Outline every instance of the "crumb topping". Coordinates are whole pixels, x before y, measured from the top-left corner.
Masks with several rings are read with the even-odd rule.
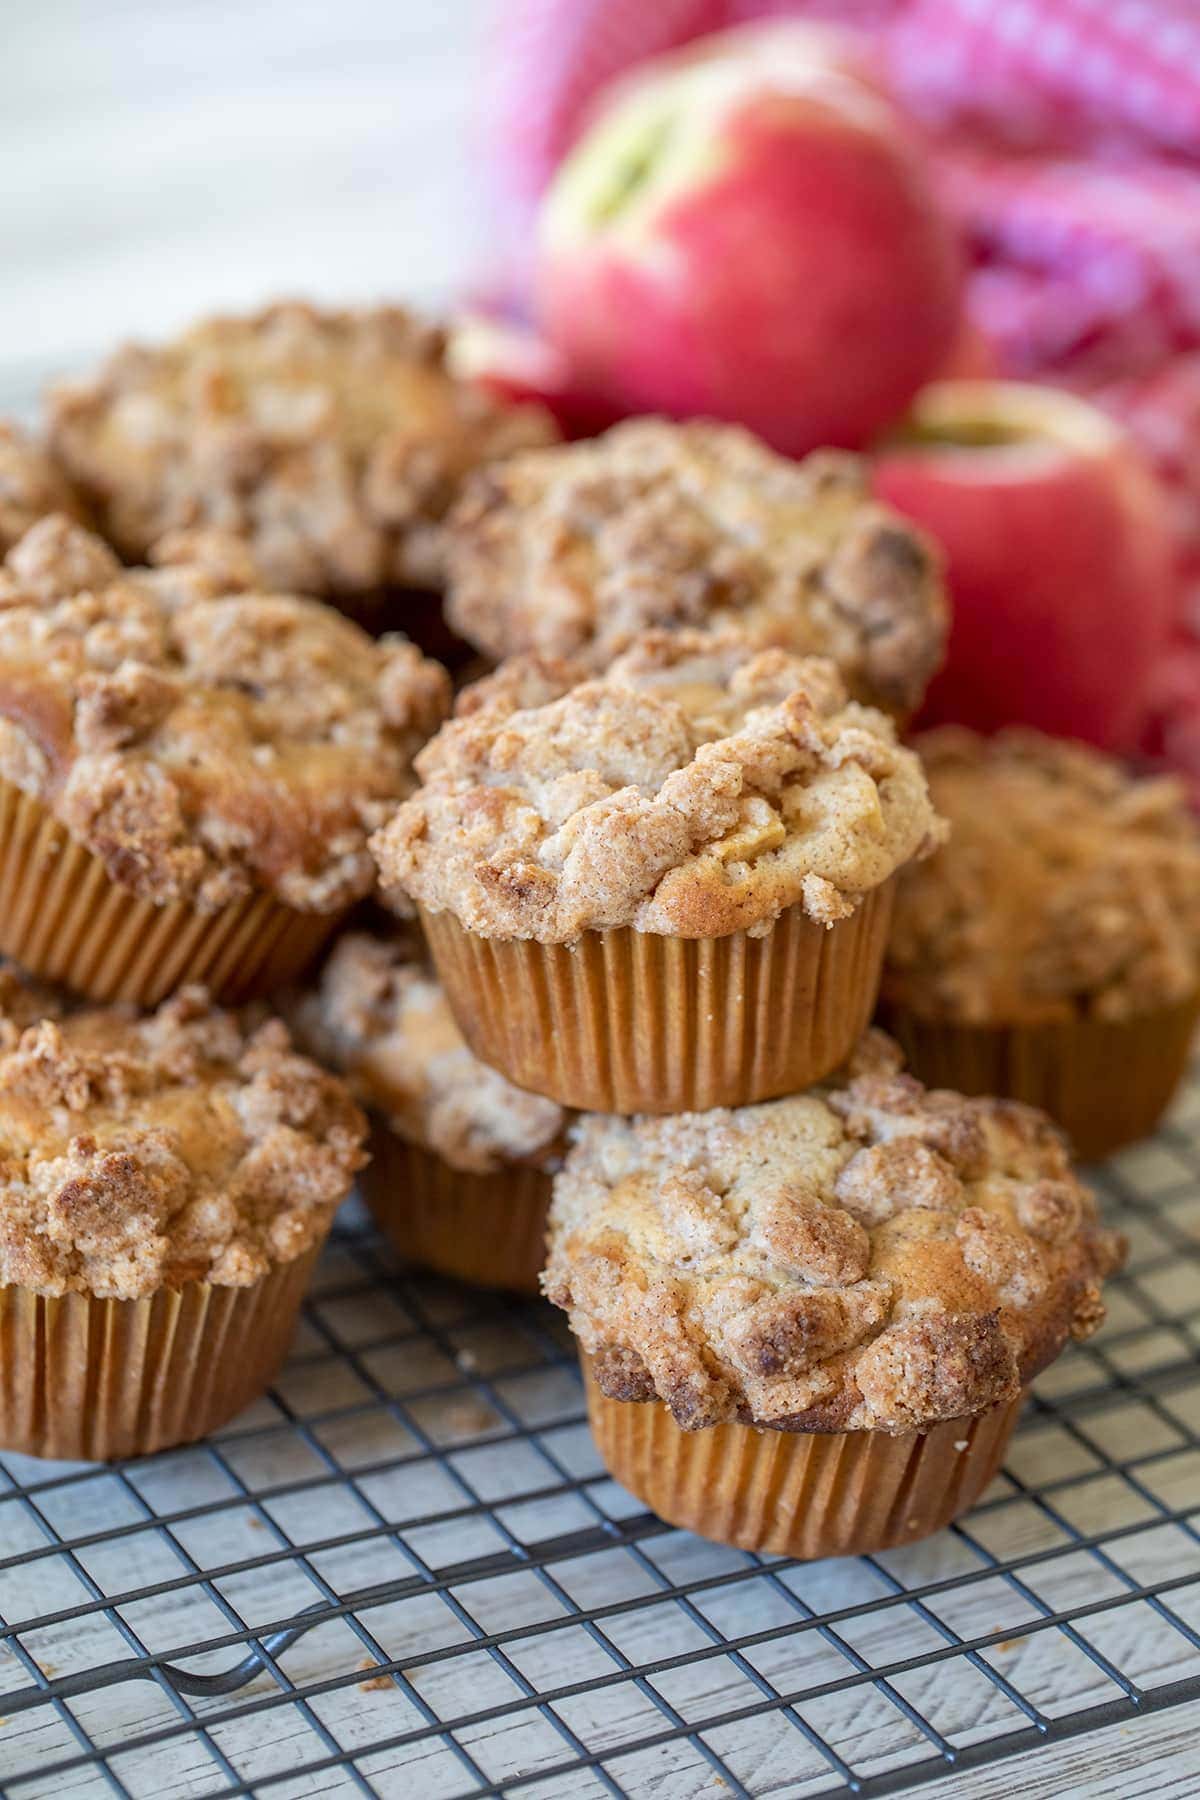
[[[58,386],[48,400],[52,447],[93,506],[104,533],[128,560],[143,560],[164,533],[212,526],[246,539],[271,588],[332,596],[358,594],[384,585],[441,586],[446,515],[468,473],[492,459],[556,436],[550,417],[540,407],[506,405],[449,371],[445,332],[397,306],[338,312],[289,301],[247,316],[210,317],[161,347],[126,346],[109,359],[91,379]]]
[[[79,503],[64,475],[41,445],[12,421],[0,420],[0,555],[4,554],[39,519],[56,512],[79,517]]]
[[[826,926],[852,914],[861,898],[934,840],[937,828],[918,758],[898,744],[891,720],[848,699],[833,663],[750,646],[739,633],[645,633],[601,676],[585,679],[577,665],[541,658],[515,658],[461,696],[457,715],[416,759],[423,786],[372,841],[385,888],[410,896],[431,912],[450,911],[469,929],[486,937],[568,943],[585,930],[630,925],[641,931],[686,937],[722,936],[743,929],[764,933],[785,908],[797,905]]]
[[[879,1033],[861,1045],[857,1067],[806,1094],[730,1111],[651,1119],[579,1118],[565,1167],[555,1181],[544,1291],[566,1313],[605,1393],[629,1401],[663,1400],[685,1430],[737,1420],[785,1429],[907,1431],[983,1411],[1011,1397],[1073,1337],[1087,1337],[1104,1318],[1099,1283],[1121,1263],[1124,1244],[1097,1224],[1094,1199],[1073,1175],[1062,1138],[1044,1115],[1016,1103],[927,1090],[899,1070],[899,1054]]]
[[[82,1291],[104,1298],[131,1299],[197,1279],[228,1287],[251,1285],[277,1264],[292,1261],[322,1239],[364,1156],[365,1121],[342,1083],[293,1051],[285,1027],[275,1019],[251,1028],[211,1007],[202,989],[186,989],[150,1016],[112,1008],[42,1011],[43,997],[9,969],[0,972],[0,1284],[17,1284],[49,1296]]]
[[[463,1041],[437,979],[415,960],[409,942],[354,932],[340,938],[323,969],[316,991],[301,1001],[295,1014],[299,1037],[313,1055],[343,1074],[361,1104],[382,1115],[401,1137],[435,1153],[454,1169],[487,1174],[510,1164],[549,1162],[557,1157],[568,1114],[553,1101],[518,1088],[474,1056]]]
[[[328,607],[302,598],[227,591],[238,570],[227,547],[212,540],[196,547],[200,562],[125,571],[102,540],[55,514],[36,525],[12,548],[0,569],[0,776],[44,801],[72,834],[102,859],[114,882],[156,903],[185,899],[207,911],[264,887],[300,911],[338,911],[370,889],[375,877],[367,836],[413,787],[412,757],[446,713],[450,691],[447,673],[401,637],[373,640]]]
[[[898,712],[914,710],[943,657],[949,616],[936,557],[918,530],[870,497],[866,464],[849,454],[822,451],[799,463],[781,458],[737,426],[644,419],[624,423],[595,440],[525,452],[471,478],[453,516],[447,617],[458,632],[493,659],[524,652],[583,658],[600,670],[643,629],[736,626],[760,644],[832,657],[855,695]]]
[[[935,803],[951,824],[950,839],[924,867],[907,871],[899,886],[885,987],[887,997],[927,1018],[979,1024],[1039,1022],[1085,1016],[1118,1019],[1190,997],[1200,984],[1200,833],[1179,783],[1169,778],[1139,779],[1098,751],[1026,730],[1009,730],[989,739],[949,726],[917,740]]]

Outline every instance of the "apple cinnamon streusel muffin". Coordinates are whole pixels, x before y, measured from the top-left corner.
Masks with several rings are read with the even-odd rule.
[[[298,974],[341,918],[375,883],[367,837],[414,786],[410,762],[448,707],[449,677],[402,638],[374,640],[326,606],[298,597],[221,591],[213,543],[206,564],[126,572],[102,541],[58,515],[31,528],[0,566],[0,948],[35,974],[56,978],[94,999],[153,1003],[187,980],[203,980],[220,999],[262,992]]]
[[[0,419],[0,555],[5,554],[33,524],[51,513],[59,513],[78,518],[82,516],[79,502],[64,475],[41,444],[13,422]]]
[[[895,871],[934,842],[937,826],[920,765],[885,716],[848,700],[832,663],[752,647],[738,633],[645,633],[599,678],[552,659],[515,658],[460,697],[458,714],[416,759],[423,786],[372,840],[386,894],[414,899],[450,1003],[472,1049],[518,1085],[584,1110],[631,1112],[743,1103],[801,1087],[837,1066],[864,1027],[874,1003]]]
[[[1042,1106],[1064,1125],[1081,1156],[1099,1157],[1153,1130],[1179,1082],[1200,1011],[1200,833],[1179,783],[1167,778],[1139,779],[1094,749],[1020,729],[988,739],[948,726],[917,740],[936,805],[951,823],[950,839],[922,869],[906,871],[900,886],[884,983],[884,1014],[919,1076],[973,1093],[997,1091]]]
[[[640,419],[618,426],[597,439],[525,452],[473,477],[452,517],[448,616],[456,631],[493,659],[528,651],[581,658],[600,670],[644,628],[735,626],[759,643],[833,658],[853,694],[897,713],[912,713],[943,657],[949,617],[936,554],[917,529],[871,498],[865,462],[847,453],[821,451],[799,463],[777,456],[748,433],[731,425]]]
[[[809,1558],[877,1550],[928,1535],[971,1506],[999,1467],[1027,1385],[1071,1339],[1089,1336],[1105,1316],[1099,1286],[1124,1256],[1120,1239],[1098,1226],[1093,1198],[1073,1175],[1061,1137],[1044,1116],[1016,1103],[927,1090],[899,1069],[894,1045],[872,1033],[848,1070],[824,1087],[758,1106],[662,1119],[582,1118],[553,1194],[545,1293],[568,1314],[584,1360],[592,1431],[612,1475],[669,1522],[740,1547]]]
[[[212,1007],[202,989],[187,989],[150,1016],[110,1007],[68,1011],[9,967],[0,969],[0,1332],[6,1350],[0,1370],[0,1443],[7,1449],[52,1457],[98,1459],[144,1453],[201,1437],[241,1410],[269,1383],[286,1354],[302,1294],[333,1216],[364,1159],[365,1121],[342,1083],[292,1051],[286,1030],[277,1020],[252,1029]]]
[[[209,525],[244,536],[270,588],[318,595],[374,624],[391,598],[387,619],[418,635],[429,603],[411,590],[441,589],[444,573],[446,514],[467,474],[492,459],[556,436],[550,415],[537,406],[508,406],[449,370],[445,332],[397,306],[339,312],[287,301],[253,314],[204,319],[168,345],[119,349],[91,379],[60,385],[49,397],[50,436],[56,453],[93,507],[102,531],[128,561],[145,560],[158,539],[181,528]]]
[[[407,942],[354,932],[338,940],[315,990],[297,1008],[297,1030],[311,1053],[340,1072],[372,1117],[372,1160],[360,1183],[366,1203],[399,1253],[454,1278],[484,1286],[535,1292],[544,1260],[546,1215],[553,1172],[559,1165],[567,1116],[554,1101],[520,1090],[470,1053],[435,977],[416,961]]]

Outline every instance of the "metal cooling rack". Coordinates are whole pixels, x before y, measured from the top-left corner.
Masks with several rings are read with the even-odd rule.
[[[273,1393],[215,1441],[108,1469],[0,1459],[0,1783],[6,1796],[248,1795],[511,1796],[882,1795],[1200,1696],[1200,1069],[1165,1132],[1100,1172],[1104,1200],[1131,1236],[1130,1270],[1111,1287],[1109,1323],[1096,1341],[1070,1352],[1039,1381],[1003,1473],[967,1521],[908,1551],[809,1566],[727,1550],[664,1527],[607,1479],[589,1442],[569,1338],[551,1311],[401,1273],[360,1215],[340,1225],[309,1304],[294,1357]]]

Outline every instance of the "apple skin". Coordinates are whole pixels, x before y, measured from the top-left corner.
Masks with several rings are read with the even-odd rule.
[[[1171,769],[1183,778],[1193,805],[1200,811],[1200,639],[1185,631],[1176,631],[1151,674],[1150,701],[1141,747],[1156,765]],[[1188,573],[1194,582],[1196,571],[1193,567]]]
[[[511,404],[539,403],[550,412],[566,439],[594,436],[617,422],[622,415],[579,386],[564,355],[530,329],[477,312],[458,319],[450,342],[450,363],[456,374],[481,386],[494,397]]]
[[[947,661],[927,694],[921,723],[961,722],[986,732],[1016,722],[1120,751],[1133,747],[1145,711],[1150,676],[1168,638],[1176,583],[1173,540],[1162,492],[1131,442],[1107,416],[1071,394],[1021,383],[961,381],[934,384],[920,395],[909,421],[915,442],[900,435],[877,453],[873,484],[878,496],[924,527],[943,549],[954,612]],[[970,442],[981,430],[1003,441]]]
[[[954,380],[982,380],[996,378],[1000,375],[996,357],[991,345],[980,329],[968,318],[964,317],[957,337],[952,344],[944,361],[938,367],[936,378],[939,382]]]
[[[542,332],[565,355],[577,385],[619,411],[714,417],[743,423],[784,454],[799,455],[821,445],[862,446],[903,410],[921,384],[937,375],[957,338],[961,314],[961,256],[955,233],[934,202],[921,156],[895,111],[875,87],[840,60],[823,31],[804,52],[782,49],[773,66],[762,55],[697,55],[653,65],[616,89],[559,171],[543,207],[535,275],[536,310]]]

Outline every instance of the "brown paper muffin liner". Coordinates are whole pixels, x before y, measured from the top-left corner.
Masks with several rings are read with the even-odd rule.
[[[372,1131],[372,1161],[360,1177],[360,1189],[381,1230],[400,1255],[451,1278],[483,1287],[535,1294],[545,1258],[546,1217],[551,1195],[552,1173],[544,1164],[510,1165],[489,1174],[456,1170],[430,1151],[406,1141],[385,1124],[375,1122]]]
[[[842,1063],[869,1021],[876,999],[892,904],[891,882],[866,895],[854,915],[826,929],[791,907],[762,938],[740,932],[709,940],[666,937],[624,928],[585,932],[573,945],[491,940],[468,932],[451,913],[421,914],[431,953],[456,1019],[472,1050],[516,1085],[584,1111],[667,1113],[742,1105],[802,1090]]]
[[[1045,1110],[1065,1129],[1080,1159],[1096,1161],[1154,1132],[1185,1072],[1200,1010],[1200,993],[1185,1001],[1125,1020],[1082,1019],[1017,1026],[982,1026],[929,1022],[895,1005],[881,1008],[881,1021],[901,1044],[913,1073],[929,1086],[949,1087],[970,1095],[991,1094],[1019,1099]]]
[[[187,982],[203,983],[217,1002],[235,1003],[261,996],[300,977],[339,922],[342,914],[309,914],[290,908],[271,895],[259,893],[208,914],[181,902],[157,905],[114,884],[101,861],[73,837],[42,802],[0,780],[0,952],[13,958],[31,975],[62,983],[90,1000],[154,1006]]]
[[[892,1436],[881,1432],[811,1433],[776,1431],[732,1423],[685,1433],[664,1404],[615,1401],[601,1393],[583,1357],[590,1424],[599,1451],[611,1475],[665,1521],[726,1545],[808,1559],[867,1553],[911,1543],[942,1528],[973,1506],[999,1469],[1025,1396],[976,1417],[941,1423],[927,1433]]]
[[[17,1285],[0,1287],[0,1448],[46,1458],[97,1461],[147,1454],[204,1437],[240,1412],[268,1386],[287,1356],[300,1303],[321,1248],[318,1244],[299,1258],[277,1266],[252,1287],[222,1287],[196,1281],[137,1300],[101,1299],[77,1293],[49,1299]]]

